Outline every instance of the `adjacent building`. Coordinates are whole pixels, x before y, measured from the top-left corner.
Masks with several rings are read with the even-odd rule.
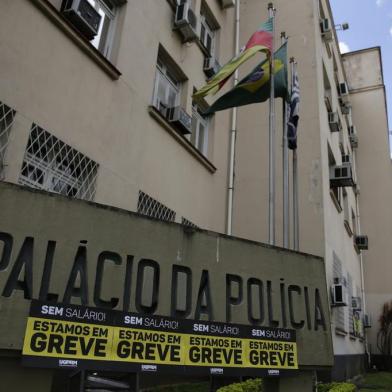
[[[110,0],[35,0],[23,1],[5,0],[0,5],[0,161],[1,180],[138,212],[156,218],[220,232],[227,232],[228,175],[230,167],[230,134],[236,132],[234,198],[231,234],[260,242],[268,242],[268,103],[242,107],[234,123],[230,109],[205,118],[202,114],[212,99],[196,104],[191,97],[221,65],[235,54],[237,30],[242,45],[268,16],[267,3],[256,0],[241,0],[237,20],[234,0],[142,1]],[[335,360],[332,378],[347,379],[363,371],[366,360],[365,300],[364,287],[369,291],[368,306],[375,318],[380,304],[389,298],[387,277],[370,259],[386,263],[388,222],[385,208],[390,190],[374,193],[382,175],[388,177],[390,161],[388,153],[385,98],[378,49],[340,56],[329,0],[276,1],[276,43],[284,30],[288,38],[288,52],[297,60],[301,89],[301,112],[298,147],[300,218],[300,250],[325,258],[328,285],[331,291],[330,304]],[[276,158],[277,174],[276,245],[282,246],[282,172],[281,167],[282,105],[277,99],[277,149]],[[386,224],[381,238],[375,224],[380,219]],[[251,69],[259,57],[242,68],[240,76]],[[368,233],[371,252],[361,252],[365,246]],[[367,131],[374,128],[373,121],[378,121],[377,136]],[[381,293],[379,279],[386,279]],[[376,163],[380,172],[375,176],[373,167]],[[377,144],[369,142],[377,137]]]

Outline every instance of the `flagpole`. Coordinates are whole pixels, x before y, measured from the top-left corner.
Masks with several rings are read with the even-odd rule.
[[[293,168],[292,167],[293,173],[293,217],[294,239],[294,250],[299,251],[299,223],[298,190],[298,168],[297,153],[297,149],[293,149],[293,154],[292,158]],[[290,58],[291,78],[291,89],[293,88],[295,71],[296,64],[294,57]]]
[[[235,152],[237,129],[237,109],[235,106],[232,110],[232,118],[230,136],[230,150],[229,173],[228,196],[227,214],[226,235],[232,235],[232,221],[233,209],[234,187],[234,182],[235,170],[234,166],[235,160]],[[239,44],[240,10],[240,0],[236,0],[235,19],[235,55],[238,55],[239,51]],[[238,83],[239,73],[237,68],[234,74],[234,86]]]
[[[286,99],[284,98],[282,99],[283,119],[283,125],[282,148],[283,174],[283,247],[289,248],[289,185],[289,178],[288,171],[289,173],[288,152],[287,125],[287,108]],[[284,44],[287,40],[285,32],[282,32],[281,35],[282,44]]]
[[[269,16],[272,20],[272,45],[270,59],[270,90],[269,113],[269,245],[275,245],[275,104],[274,67],[274,61],[275,19],[275,13],[276,11],[273,6],[273,3],[269,3],[268,8]]]

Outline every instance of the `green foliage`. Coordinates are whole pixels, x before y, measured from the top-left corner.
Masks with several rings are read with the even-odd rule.
[[[357,390],[355,385],[350,383],[332,383],[328,384],[322,384],[318,385],[318,392],[354,392]]]
[[[217,392],[262,392],[262,380],[260,379],[250,379],[241,383],[237,383],[226,386],[219,388]]]

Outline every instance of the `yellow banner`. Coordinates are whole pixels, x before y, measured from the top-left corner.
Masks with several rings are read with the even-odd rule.
[[[277,341],[191,334],[112,326],[106,326],[40,318],[29,317],[27,325],[23,351],[23,355],[77,359],[103,360],[107,361],[167,365],[246,368],[291,369],[298,369],[297,352],[296,343]]]

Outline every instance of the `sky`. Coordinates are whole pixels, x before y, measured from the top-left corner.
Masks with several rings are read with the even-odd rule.
[[[376,46],[381,46],[383,63],[384,81],[386,87],[389,123],[389,129],[392,130],[392,0],[330,0],[334,16],[335,25],[348,22],[350,27],[349,30],[342,31],[338,31],[338,35],[340,47],[342,53]]]

